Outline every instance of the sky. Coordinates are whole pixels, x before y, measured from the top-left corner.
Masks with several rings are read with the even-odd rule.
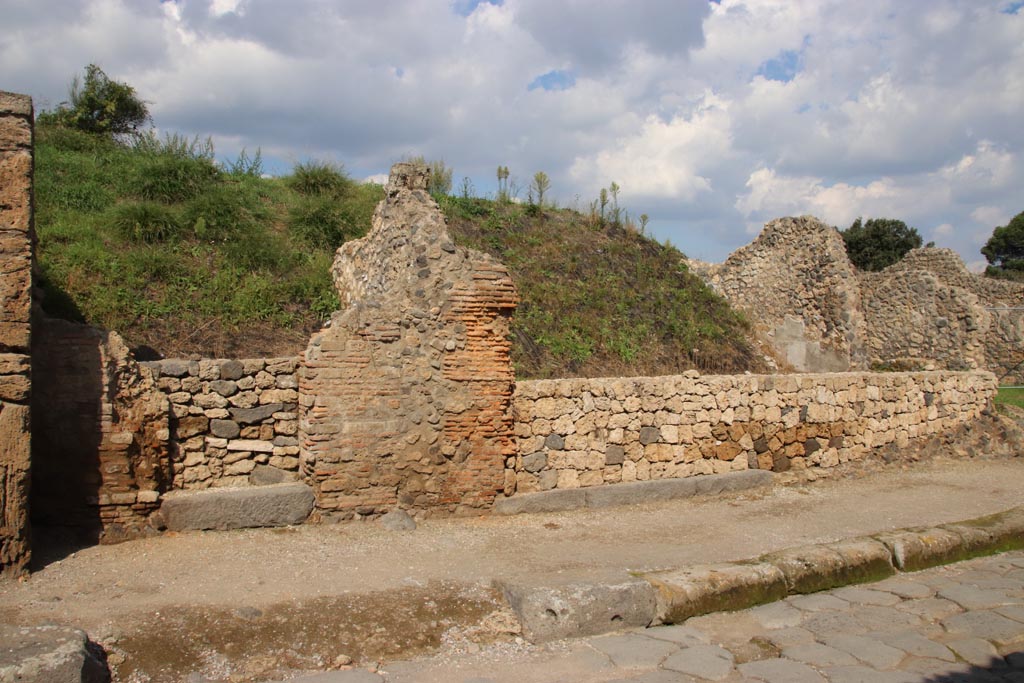
[[[283,175],[300,160],[340,162],[354,178],[381,178],[393,162],[415,155],[446,161],[459,189],[466,177],[478,196],[494,195],[498,165],[508,167],[522,198],[535,172],[545,171],[559,205],[584,209],[613,181],[621,187],[620,202],[634,217],[649,215],[648,232],[701,260],[718,261],[757,236],[766,220],[808,213],[843,229],[860,216],[902,219],[938,246],[954,248],[973,269],[985,263],[979,251],[992,232],[1024,208],[1024,1],[1009,0],[386,0],[0,0],[0,89],[31,94],[38,108],[52,108],[65,99],[71,78],[90,63],[137,89],[159,131],[211,136],[222,158],[261,149],[267,171]]]

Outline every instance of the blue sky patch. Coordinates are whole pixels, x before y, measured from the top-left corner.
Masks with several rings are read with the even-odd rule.
[[[462,16],[468,16],[481,4],[491,4],[497,6],[501,6],[505,0],[452,0],[451,5],[452,9],[458,14]]]
[[[1024,1],[1016,0],[1017,1],[1010,2],[999,11],[1005,14],[1012,14],[1010,15],[1018,14],[1022,7],[1024,7]]]
[[[539,88],[548,91],[560,91],[572,88],[575,84],[575,77],[571,72],[563,70],[552,70],[535,78],[528,86],[528,90],[532,91]]]
[[[800,70],[802,65],[801,52],[794,50],[781,51],[778,56],[762,63],[758,69],[757,74],[769,80],[788,82],[792,80]]]

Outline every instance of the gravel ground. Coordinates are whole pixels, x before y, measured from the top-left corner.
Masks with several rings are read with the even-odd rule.
[[[0,621],[17,624],[60,623],[82,627],[111,652],[112,667],[120,680],[175,681],[196,670],[226,680],[253,680],[274,671],[328,667],[349,657],[364,661],[438,649],[457,632],[476,642],[514,639],[508,617],[490,583],[497,578],[544,580],[671,568],[684,564],[742,559],[774,550],[903,527],[943,523],[996,512],[1024,503],[1024,464],[1018,459],[935,459],[910,465],[867,463],[841,468],[818,482],[782,481],[769,488],[717,497],[603,510],[502,517],[428,519],[410,532],[392,532],[372,522],[279,529],[183,533],[70,552],[58,543],[43,544],[38,553],[44,565],[26,581],[0,584]]]

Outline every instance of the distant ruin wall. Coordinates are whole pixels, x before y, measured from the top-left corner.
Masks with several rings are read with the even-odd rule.
[[[0,419],[0,576],[16,576],[26,572],[30,558],[29,500],[31,471],[30,436],[31,340],[30,327],[34,235],[32,214],[33,144],[33,111],[31,97],[0,91]]]
[[[153,373],[157,388],[167,395],[172,413],[170,424],[173,489],[189,489],[269,483],[297,478],[299,467],[297,367],[299,359],[295,357],[233,360],[223,359],[190,360],[170,359],[144,363]]]
[[[684,376],[612,379],[572,379],[517,382],[514,405],[519,456],[510,462],[510,478],[515,477],[515,492],[584,487],[641,480],[684,477],[748,469],[783,470],[833,466],[863,457],[871,448],[893,444],[901,447],[933,435],[948,433],[978,417],[989,406],[996,389],[995,377],[990,373],[923,372],[919,373],[842,373],[790,375]]]
[[[505,267],[486,254],[454,246],[447,232],[443,215],[426,190],[427,169],[409,164],[396,164],[367,238],[343,244],[331,270],[344,310],[333,315],[330,325],[312,339],[299,370],[300,438],[303,471],[312,483],[320,515],[340,519],[383,512],[395,507],[456,512],[489,507],[496,495],[505,489],[506,461],[516,456],[510,407],[514,378],[510,357],[509,324],[519,296]]]
[[[1024,284],[995,280],[969,273],[960,258],[948,249],[923,248],[911,251],[901,261],[880,272],[860,272],[851,264],[838,231],[810,216],[772,220],[753,243],[736,251],[724,263],[715,265],[692,263],[692,267],[735,306],[745,312],[783,360],[799,371],[816,372],[875,368],[991,369],[1005,383],[1024,381],[1024,311],[1000,310],[1024,305]]]
[[[161,494],[171,488],[172,473],[169,452],[169,408],[166,396],[156,389],[150,372],[136,363],[124,341],[116,333],[39,315],[34,321],[33,371],[36,382],[33,393],[32,456],[33,519],[45,524],[81,527],[107,543],[152,532],[151,514],[159,508]]]

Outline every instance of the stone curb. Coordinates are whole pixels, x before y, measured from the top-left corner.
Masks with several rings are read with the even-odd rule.
[[[576,583],[559,587],[501,586],[506,598],[523,627],[524,634],[532,643],[597,634],[632,626],[681,622],[691,617],[713,612],[739,610],[782,599],[788,595],[814,592],[852,584],[877,581],[893,575],[1010,550],[1024,549],[1024,505],[993,515],[933,527],[903,529],[831,543],[810,545],[781,550],[747,561],[700,565],[647,573],[635,579],[617,583]]]
[[[708,494],[713,495],[771,485],[773,476],[771,472],[764,470],[746,470],[719,474],[672,479],[651,480],[575,489],[564,489],[522,494],[496,500],[493,509],[493,514],[504,515],[535,513],[558,512],[585,508],[594,509],[625,505],[666,501]]]

